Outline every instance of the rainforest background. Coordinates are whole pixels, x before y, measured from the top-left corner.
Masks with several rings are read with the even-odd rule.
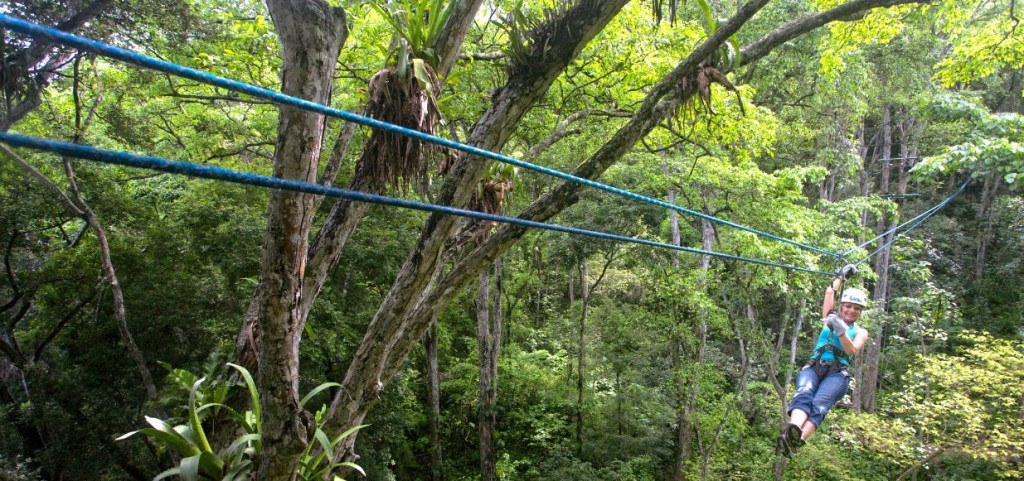
[[[21,148],[0,153],[0,480],[150,479],[162,472],[185,479],[322,479],[326,473],[371,480],[1020,479],[1024,474],[1024,196],[1024,32],[1015,0],[757,0],[395,1],[18,0],[0,5],[0,12],[162,59],[437,135],[612,185],[831,252],[851,251],[843,261],[703,219],[465,154],[96,56],[0,29],[0,130],[552,222],[823,271],[870,256],[852,282],[873,297],[862,323],[872,336],[854,366],[855,386],[806,447],[788,462],[773,451],[796,370],[806,361],[820,328],[820,299],[830,276],[679,252],[86,162]],[[964,191],[892,245],[894,234],[860,245],[946,200],[967,180]]]

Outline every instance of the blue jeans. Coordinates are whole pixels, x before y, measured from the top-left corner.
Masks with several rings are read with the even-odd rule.
[[[844,369],[833,372],[821,379],[813,366],[806,366],[799,372],[796,382],[797,390],[789,405],[787,413],[791,413],[795,408],[808,413],[808,420],[818,427],[832,406],[847,393],[850,381],[848,372]]]

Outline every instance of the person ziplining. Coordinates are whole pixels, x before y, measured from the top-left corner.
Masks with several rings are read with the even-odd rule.
[[[849,370],[854,357],[864,346],[868,338],[868,331],[856,324],[867,305],[866,293],[856,288],[845,289],[845,284],[849,277],[856,273],[856,266],[848,265],[839,271],[838,275],[826,289],[822,306],[823,325],[810,360],[799,372],[796,382],[796,390],[787,410],[790,421],[779,436],[777,443],[777,450],[788,457],[795,453],[818,428],[833,405],[845,395],[848,390],[851,378]],[[840,294],[839,310],[834,309],[837,290]]]

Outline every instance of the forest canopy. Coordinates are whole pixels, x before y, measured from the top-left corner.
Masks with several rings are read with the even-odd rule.
[[[0,480],[228,479],[518,480],[857,479],[1020,479],[1024,474],[1024,263],[1024,32],[1015,0],[752,0],[745,2],[650,0],[366,0],[125,0],[55,1],[15,0],[0,6],[0,132],[56,141],[612,234],[623,242],[281,189],[268,189],[97,162],[0,143]],[[870,297],[856,326],[870,334],[849,367],[853,385],[799,452],[786,457],[775,448],[801,370],[822,332],[822,299],[838,268],[859,265],[846,284]],[[129,64],[16,29],[5,19],[19,19],[260,88],[539,166],[527,168],[202,81]],[[576,179],[629,191],[623,196]]]

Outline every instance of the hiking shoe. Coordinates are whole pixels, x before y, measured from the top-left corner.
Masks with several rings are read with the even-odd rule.
[[[787,435],[784,433],[778,436],[776,444],[776,454],[782,455],[787,458],[791,458],[792,452],[788,444]]]
[[[802,438],[802,432],[799,426],[792,424],[790,424],[787,428],[786,432],[784,436],[788,450],[790,454],[794,453],[806,443]]]

